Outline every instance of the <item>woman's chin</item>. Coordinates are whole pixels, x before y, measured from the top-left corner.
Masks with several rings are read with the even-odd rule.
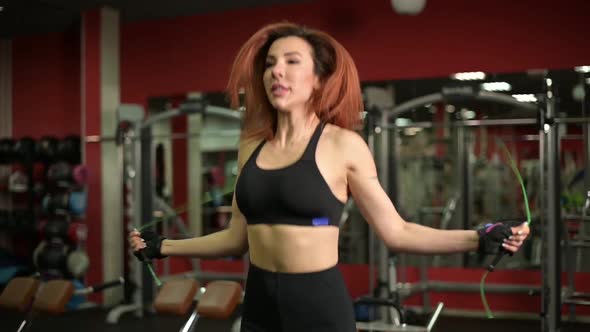
[[[288,108],[281,105],[274,104],[273,106],[277,112],[282,113],[291,113],[291,110]]]

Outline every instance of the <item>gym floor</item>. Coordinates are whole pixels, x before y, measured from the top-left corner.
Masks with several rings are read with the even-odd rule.
[[[118,324],[112,325],[106,322],[107,310],[97,309],[90,309],[71,312],[60,315],[50,315],[44,314],[35,316],[28,332],[52,332],[56,331],[63,332],[73,331],[98,332],[128,332],[137,331],[146,332],[179,331],[182,325],[188,317],[170,316],[149,316],[139,319],[129,314],[123,316]],[[478,318],[471,318],[448,316],[440,316],[432,332],[534,332],[542,331],[538,320],[506,319],[497,319],[489,320]],[[200,319],[194,332],[230,332],[232,324],[235,318],[227,321],[216,321],[205,319]],[[0,322],[1,330],[5,332],[16,332],[25,315],[5,312],[0,312]],[[590,332],[590,324],[584,323],[571,323],[563,322],[561,332]],[[240,314],[237,310],[235,317]]]

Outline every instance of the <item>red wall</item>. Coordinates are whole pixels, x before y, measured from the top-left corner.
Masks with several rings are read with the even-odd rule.
[[[351,53],[355,59],[362,79],[366,81],[437,76],[459,71],[480,70],[495,72],[521,71],[532,68],[557,68],[570,67],[590,61],[590,49],[583,31],[587,31],[586,14],[590,9],[590,2],[581,0],[558,2],[546,0],[521,0],[476,1],[462,0],[429,1],[423,13],[414,17],[397,15],[390,6],[390,0],[320,0],[285,5],[150,22],[126,24],[122,32],[122,95],[124,101],[143,102],[147,95],[159,95],[199,90],[203,91],[220,90],[225,86],[232,58],[241,44],[257,29],[266,23],[285,19],[323,29],[334,35]]]
[[[54,135],[62,137],[68,134],[80,134],[81,130],[80,95],[80,36],[78,31],[69,31],[64,33],[54,33],[45,35],[22,37],[13,40],[13,133],[14,137],[21,137],[26,135],[38,138],[44,135]]]
[[[344,44],[355,58],[361,78],[365,81],[440,76],[459,71],[480,70],[495,72],[521,71],[532,68],[565,68],[588,63],[590,59],[590,47],[583,32],[587,30],[585,13],[590,12],[590,2],[581,0],[558,2],[547,0],[500,0],[487,2],[463,0],[429,1],[423,13],[417,16],[399,16],[391,9],[389,0],[318,0],[299,3],[121,25],[121,89],[123,102],[145,103],[146,97],[197,91],[218,91],[224,88],[232,59],[242,42],[257,29],[268,22],[287,20],[302,23],[328,31]],[[15,136],[26,134],[37,136],[46,133],[62,134],[79,131],[80,69],[80,44],[78,31],[15,38],[13,45],[14,122]]]

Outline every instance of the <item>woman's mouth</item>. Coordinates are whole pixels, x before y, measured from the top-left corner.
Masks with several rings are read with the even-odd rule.
[[[278,84],[273,84],[271,87],[271,92],[273,95],[274,96],[282,96],[286,94],[289,90],[288,88],[282,85]]]

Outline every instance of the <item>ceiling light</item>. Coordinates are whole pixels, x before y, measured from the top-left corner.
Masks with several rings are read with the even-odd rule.
[[[537,99],[534,94],[514,94],[511,96],[517,100],[517,101],[522,102],[533,102],[531,103],[537,102]]]
[[[452,75],[451,74],[451,78],[459,80],[481,80],[485,79],[486,76],[484,72],[463,72],[459,73],[456,73]]]
[[[424,8],[426,4],[426,0],[391,0],[392,6],[397,13],[404,15],[416,15],[420,13]]]
[[[578,66],[574,68],[575,71],[581,73],[589,73],[590,71],[590,66]]]
[[[509,83],[505,82],[487,82],[481,84],[481,89],[487,91],[509,91],[511,90],[511,86]]]

